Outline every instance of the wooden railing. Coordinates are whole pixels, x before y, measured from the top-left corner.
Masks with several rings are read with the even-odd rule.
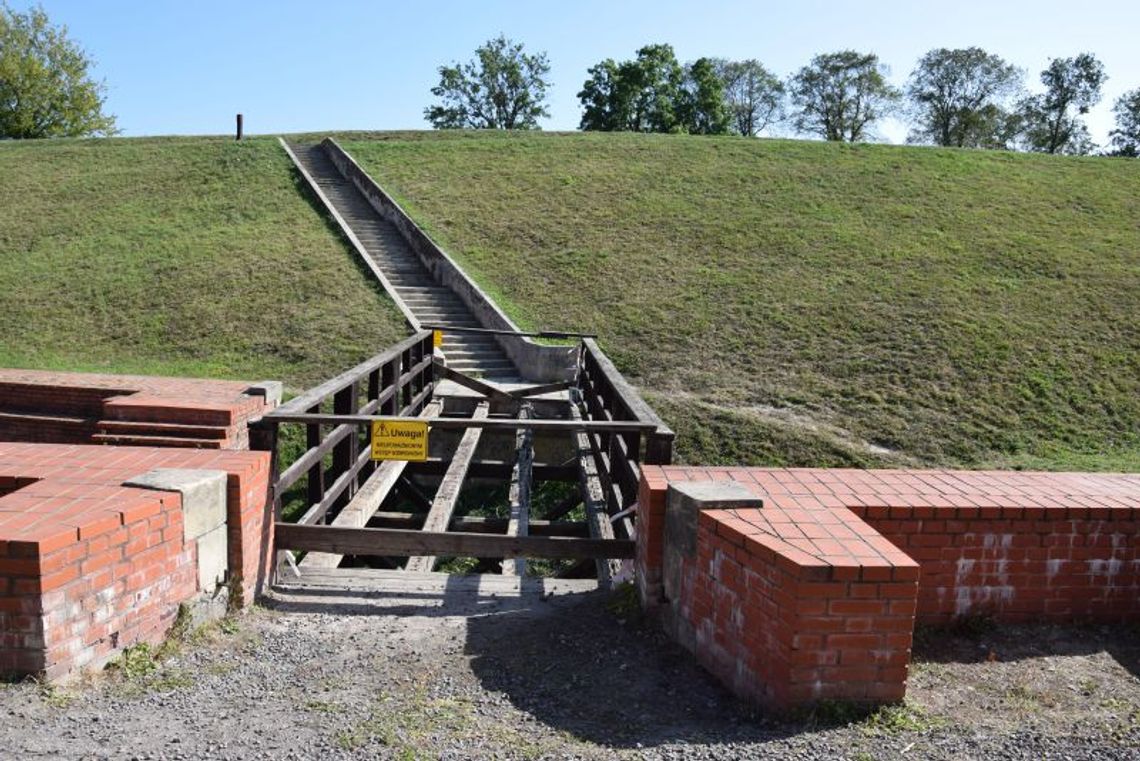
[[[273,452],[271,483],[276,519],[281,520],[282,498],[301,478],[306,478],[304,504],[297,523],[313,525],[320,523],[329,512],[346,504],[376,467],[369,453],[366,427],[350,423],[331,423],[310,417],[324,414],[416,416],[431,399],[433,394],[432,337],[431,331],[421,331],[379,354],[292,399],[251,424],[251,448]],[[282,425],[299,425],[304,427],[304,450],[289,463],[281,462],[284,447]]]
[[[635,504],[640,478],[640,463],[666,465],[672,463],[674,433],[657,415],[624,378],[594,340],[586,338],[582,346],[578,383],[587,418],[596,421],[634,421],[653,426],[648,432],[592,433],[590,438],[599,470],[610,515],[615,516]],[[625,520],[626,532],[630,531],[631,525]]]

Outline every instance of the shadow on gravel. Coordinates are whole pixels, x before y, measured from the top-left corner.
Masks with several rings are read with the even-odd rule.
[[[989,661],[1011,662],[1053,656],[1082,656],[1106,652],[1135,677],[1140,678],[1140,626],[1134,623],[1085,625],[1030,624],[1020,625],[997,625],[987,621],[964,620],[961,624],[947,628],[920,627],[916,630],[912,660],[916,662],[941,663],[975,663]]]
[[[451,577],[442,591],[279,588],[262,604],[281,612],[358,616],[467,617],[464,653],[470,658],[470,668],[485,690],[503,695],[518,709],[533,715],[537,721],[586,741],[613,748],[633,748],[687,741],[713,745],[778,740],[819,727],[815,721],[792,723],[757,714],[726,691],[653,624],[640,620],[639,613],[610,610],[607,593],[545,595],[540,580],[528,580],[522,594],[511,595],[480,589],[466,577]]]
[[[779,740],[809,729],[755,714],[697,666],[689,654],[667,639],[656,627],[633,616],[624,618],[607,609],[602,596],[580,597],[550,615],[535,615],[533,611],[473,619],[468,622],[466,652],[472,658],[471,668],[487,690],[504,694],[515,706],[545,724],[583,740],[613,748],[634,748],[688,741],[711,745]]]

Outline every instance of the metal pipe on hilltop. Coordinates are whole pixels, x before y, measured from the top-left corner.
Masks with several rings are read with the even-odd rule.
[[[235,139],[238,141],[242,140],[243,134],[243,115],[239,112],[236,116],[236,134]]]

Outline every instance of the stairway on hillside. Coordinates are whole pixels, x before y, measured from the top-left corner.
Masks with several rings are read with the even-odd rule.
[[[476,328],[483,327],[459,297],[451,290],[437,281],[392,223],[382,217],[353,185],[342,176],[320,145],[290,143],[289,147],[301,165],[317,184],[329,203],[346,223],[364,248],[364,253],[379,269],[394,287],[400,297],[422,325],[441,325]],[[461,372],[503,382],[519,382],[519,371],[492,336],[445,332],[442,347],[448,367]]]

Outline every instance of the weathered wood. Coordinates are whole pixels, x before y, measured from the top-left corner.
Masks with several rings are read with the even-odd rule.
[[[348,435],[333,448],[331,475],[335,479],[351,468],[360,454],[359,437],[355,435]],[[337,414],[354,414],[358,412],[359,400],[359,381],[354,381],[333,395],[333,411]],[[339,504],[345,504],[355,493],[356,481],[349,482],[338,499]]]
[[[548,431],[565,432],[584,431],[614,433],[618,432],[653,431],[652,424],[635,421],[610,421],[538,419],[526,422],[535,431]],[[380,421],[390,422],[402,420],[406,418],[380,415],[291,414],[273,416],[279,422],[329,425],[350,424],[367,424]],[[520,420],[512,418],[499,418],[475,420],[467,418],[438,417],[427,420],[433,429],[468,429],[473,428],[503,430],[513,430],[520,427]]]
[[[481,394],[495,401],[510,404],[516,403],[516,399],[511,395],[487,383],[452,369],[440,362],[437,357],[433,368],[442,378],[453,381],[457,384]]]
[[[324,482],[324,467],[321,459],[316,459],[307,467],[306,498],[309,505],[319,504],[324,498],[325,491]],[[306,428],[306,448],[311,450],[321,446],[321,431],[319,425],[309,424]],[[320,403],[308,409],[308,413],[320,412]]]
[[[528,525],[530,535],[539,536],[555,536],[588,537],[590,533],[585,522],[577,521],[553,521],[532,518]],[[453,516],[449,527],[449,531],[497,534],[505,534],[509,520],[505,518],[474,516]],[[369,527],[386,528],[421,529],[427,514],[426,512],[409,513],[405,512],[381,511],[374,514],[368,523]]]
[[[567,389],[574,385],[572,381],[557,382],[526,387],[509,391],[509,395],[517,399],[538,396],[543,394],[555,392]]]
[[[268,413],[266,417],[277,417],[303,411],[326,399],[350,384],[366,376],[373,370],[390,362],[412,347],[426,341],[430,345],[431,331],[421,331],[385,351],[370,358],[350,369],[319,385],[308,390]],[[431,359],[430,354],[424,358],[425,365],[430,365]],[[413,370],[406,375],[412,375]]]
[[[350,502],[341,510],[333,520],[331,525],[346,528],[364,528],[372,517],[380,508],[400,477],[408,463],[404,461],[383,461],[376,469]],[[337,568],[343,559],[342,554],[312,552],[307,554],[300,564],[300,568]],[[425,409],[421,416],[436,416],[442,409],[442,401],[435,400]]]
[[[434,498],[423,528],[424,533],[446,532],[470,464],[483,430],[474,426],[466,431],[460,441],[447,472],[444,476]],[[437,558],[435,554],[420,555],[412,554],[406,566],[406,570],[422,572],[431,571]],[[489,413],[489,402],[480,402],[474,411],[471,422],[483,422]]]
[[[506,535],[511,536],[527,536],[530,510],[532,466],[534,458],[533,445],[533,430],[524,427],[519,429],[516,435],[516,461],[512,473],[509,491],[509,517]],[[522,576],[526,574],[526,562],[524,558],[504,558],[502,566],[503,574]],[[525,401],[519,409],[519,419],[528,421],[533,415],[533,406]]]
[[[278,547],[282,549],[329,552],[349,555],[433,557],[438,556],[487,557],[526,557],[555,559],[602,558],[633,558],[636,544],[628,540],[601,540],[589,538],[524,536],[516,537],[474,533],[418,531],[395,529],[361,529],[330,526],[277,523],[275,527]]]
[[[580,489],[591,537],[598,540],[613,541],[614,537],[613,528],[607,513],[605,495],[588,435],[584,432],[575,434],[574,438],[579,469]],[[620,562],[613,559],[598,558],[596,563],[599,585],[605,589],[613,586],[614,579],[620,571]],[[571,418],[576,419],[582,417],[577,405],[577,394],[572,391],[572,398],[569,406]]]

